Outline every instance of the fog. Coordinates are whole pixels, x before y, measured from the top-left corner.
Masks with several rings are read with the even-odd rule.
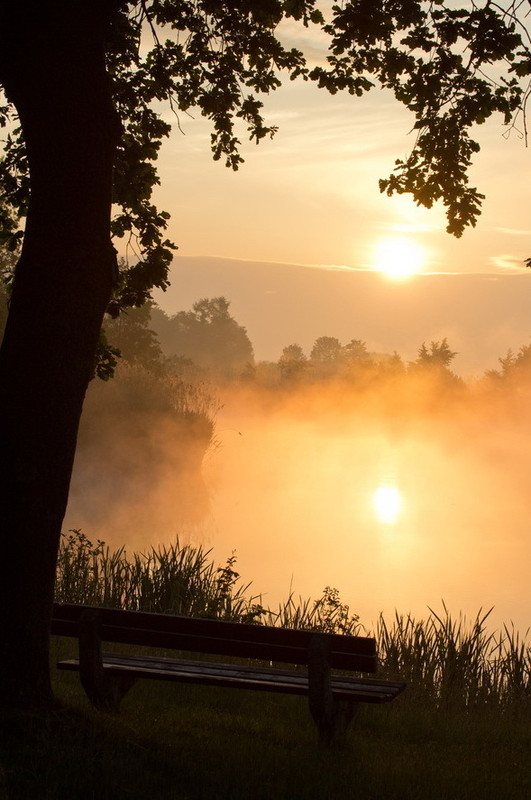
[[[531,621],[529,566],[531,562],[531,391],[518,385],[483,383],[446,391],[442,383],[431,386],[410,377],[374,387],[354,387],[331,383],[280,391],[230,385],[220,390],[223,407],[217,414],[215,438],[203,458],[202,475],[183,458],[179,432],[160,425],[155,417],[144,427],[139,442],[130,437],[128,444],[112,445],[110,428],[105,435],[104,457],[82,440],[66,527],[82,527],[87,536],[136,550],[173,540],[178,533],[183,540],[213,548],[215,558],[221,563],[235,551],[239,573],[266,605],[274,606],[289,595],[319,597],[326,586],[334,587],[368,628],[381,612],[426,615],[429,607],[441,611],[443,601],[453,614],[463,613],[469,618],[494,606],[490,621],[493,629],[512,621],[524,634]],[[390,507],[375,507],[375,494],[379,488],[393,489]],[[120,459],[109,457],[118,448]]]
[[[125,546],[129,552],[145,550],[152,545],[174,541],[178,536],[183,542],[199,535],[204,538],[203,530],[209,505],[208,491],[201,473],[201,463],[212,434],[212,419],[218,403],[203,386],[194,387],[166,377],[158,377],[140,368],[123,364],[110,382],[94,381],[90,384],[83,413],[68,507],[63,530],[81,529],[94,543],[98,538],[113,547]]]
[[[529,567],[531,563],[531,496],[529,489],[531,434],[525,403],[512,397],[493,403],[493,397],[470,396],[449,408],[411,418],[375,410],[374,404],[350,408],[347,398],[328,392],[326,397],[300,396],[277,408],[253,407],[249,396],[229,402],[219,417],[220,447],[206,460],[205,473],[211,492],[216,552],[236,548],[241,569],[272,603],[290,593],[318,596],[326,585],[334,586],[364,622],[374,621],[379,611],[425,614],[428,606],[440,610],[442,599],[453,612],[471,615],[495,605],[491,620],[498,625],[512,620],[523,631],[531,622]],[[380,487],[394,487],[399,491],[402,504],[394,522],[381,520],[374,506],[374,494]]]

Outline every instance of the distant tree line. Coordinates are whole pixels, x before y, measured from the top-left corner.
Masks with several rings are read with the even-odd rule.
[[[199,299],[189,311],[181,311],[170,317],[153,303],[126,311],[116,319],[108,319],[103,330],[106,349],[110,347],[115,356],[131,364],[139,364],[155,374],[168,374],[195,373],[202,378],[208,377],[215,381],[238,379],[254,361],[253,348],[245,329],[234,320],[229,311],[230,302],[223,297]]]
[[[446,338],[438,342],[422,343],[415,361],[405,364],[398,353],[371,353],[362,339],[352,339],[344,345],[334,336],[321,336],[316,339],[308,357],[299,344],[293,343],[284,347],[277,362],[255,362],[252,344],[244,327],[238,324],[230,312],[230,302],[223,296],[199,299],[189,311],[180,311],[171,317],[153,303],[129,310],[116,319],[109,319],[104,328],[104,336],[115,355],[130,364],[140,364],[151,372],[178,374],[184,371],[192,372],[215,381],[240,380],[257,380],[261,383],[294,383],[305,380],[320,381],[335,378],[355,379],[363,374],[382,372],[404,373],[408,371],[436,370],[453,377],[450,366],[457,353],[451,350]]]
[[[338,338],[331,336],[318,336],[307,355],[299,343],[290,343],[283,348],[277,361],[255,361],[253,347],[245,328],[238,323],[230,313],[230,301],[221,296],[199,299],[190,310],[168,315],[154,303],[132,309],[106,324],[104,334],[117,358],[131,364],[137,364],[155,374],[186,375],[189,380],[210,380],[215,383],[231,381],[244,381],[254,383],[264,388],[284,387],[338,380],[352,384],[377,383],[379,379],[403,377],[436,380],[441,387],[463,389],[466,383],[453,371],[454,358],[459,354],[451,348],[447,338],[420,343],[415,360],[405,361],[396,350],[391,353],[371,352],[363,339],[354,338],[343,344]],[[498,359],[499,368],[486,371],[482,377],[487,384],[501,385],[531,377],[531,344],[523,346],[516,353],[511,350]]]
[[[531,376],[531,344],[522,346],[516,354],[510,348],[504,357],[497,359],[500,366],[499,370],[489,370],[485,373],[485,377],[489,380],[495,383],[513,382],[520,382],[521,380]]]
[[[465,382],[456,375],[452,368],[457,352],[452,350],[446,337],[438,341],[423,342],[418,349],[416,359],[407,362],[395,351],[391,353],[370,352],[364,340],[355,338],[344,344],[334,336],[320,336],[314,342],[308,355],[298,343],[287,344],[276,361],[255,361],[253,347],[246,330],[230,313],[230,301],[222,296],[198,299],[189,310],[168,315],[154,303],[147,303],[140,307],[128,309],[115,319],[108,317],[102,332],[102,348],[95,365],[95,376],[109,380],[119,363],[138,367],[159,378],[169,377],[197,383],[208,381],[215,383],[237,381],[253,382],[264,388],[289,387],[307,383],[316,383],[333,379],[350,382],[374,382],[383,377],[411,376],[436,378],[448,386],[463,387]],[[498,359],[499,369],[487,370],[482,378],[488,383],[498,385],[517,382],[531,375],[531,344],[522,346],[516,353],[511,350]],[[8,305],[8,287],[0,280],[0,333],[4,327]],[[3,248],[0,252],[0,274],[8,274],[12,266],[13,255]]]
[[[280,381],[286,384],[298,382],[315,382],[334,378],[353,382],[386,376],[411,374],[436,376],[458,386],[461,382],[450,367],[457,353],[450,349],[447,339],[422,344],[418,351],[417,359],[406,364],[398,353],[374,353],[369,351],[365,341],[355,338],[343,345],[336,337],[322,336],[316,339],[308,357],[299,344],[291,344],[283,348],[281,355],[276,365]]]

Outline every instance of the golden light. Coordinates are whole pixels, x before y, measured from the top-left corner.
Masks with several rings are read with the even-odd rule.
[[[396,487],[388,486],[381,486],[373,493],[373,507],[380,521],[387,524],[393,524],[397,519],[402,507],[402,499],[400,491]]]
[[[401,280],[423,271],[426,260],[426,250],[410,237],[400,236],[383,238],[376,245],[374,249],[374,268],[384,273],[391,279]]]

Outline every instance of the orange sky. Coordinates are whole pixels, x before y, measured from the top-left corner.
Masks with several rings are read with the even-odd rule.
[[[245,164],[236,174],[210,158],[208,125],[203,119],[181,119],[184,135],[175,130],[163,150],[160,166],[162,183],[156,200],[171,212],[170,234],[180,247],[171,274],[172,285],[165,296],[157,292],[156,299],[169,314],[190,307],[199,297],[225,295],[231,302],[231,310],[238,322],[247,328],[257,359],[277,360],[283,346],[296,341],[308,352],[317,336],[332,335],[344,342],[361,337],[373,351],[397,352],[411,360],[422,342],[447,337],[459,355],[454,366],[460,375],[473,375],[498,366],[498,358],[528,343],[531,327],[531,273],[522,263],[531,253],[527,169],[529,153],[515,131],[507,139],[500,120],[493,120],[479,131],[483,146],[471,174],[471,182],[487,195],[478,225],[457,239],[447,234],[443,209],[420,209],[406,196],[389,198],[379,193],[378,179],[389,174],[396,157],[404,156],[411,144],[409,115],[389,97],[378,91],[362,99],[332,96],[310,85],[287,84],[268,100],[269,120],[280,125],[277,137],[258,146],[244,143]],[[352,271],[385,267],[385,252],[392,261],[397,241],[419,248],[419,272],[487,274],[502,279],[525,275],[525,294],[506,286],[485,296],[483,289],[470,285],[456,304],[450,285],[448,297],[407,279],[389,287],[387,278],[381,282],[381,291],[360,297],[363,287]],[[280,264],[321,265],[322,281],[295,268],[282,268]],[[349,290],[330,266],[349,268]],[[233,260],[211,262],[211,257]],[[188,257],[198,257],[195,267]]]
[[[386,94],[377,90],[364,99],[331,95],[297,81],[287,84],[266,101],[267,123],[280,125],[274,140],[242,145],[246,163],[236,174],[211,160],[209,123],[183,115],[163,148],[159,164],[162,184],[154,199],[172,214],[169,233],[180,248],[171,289],[157,301],[173,314],[201,297],[225,294],[237,321],[246,326],[258,358],[278,359],[282,347],[297,340],[308,352],[315,337],[363,338],[372,352],[397,351],[410,360],[422,342],[445,337],[458,353],[454,368],[463,375],[498,366],[497,357],[530,341],[531,301],[522,262],[531,255],[528,178],[529,153],[516,130],[506,139],[499,119],[479,130],[482,148],[469,178],[487,197],[478,226],[458,241],[446,234],[442,209],[419,210],[408,198],[380,196],[377,179],[388,176],[396,158],[406,156],[413,144],[412,119]],[[204,467],[212,498],[213,540],[222,559],[236,547],[243,575],[260,591],[287,596],[293,575],[295,592],[317,594],[327,582],[341,589],[342,595],[369,620],[383,607],[423,613],[428,603],[437,608],[442,596],[454,610],[496,606],[499,621],[512,619],[525,629],[529,620],[528,571],[528,424],[513,424],[513,408],[504,407],[492,425],[490,406],[484,420],[472,415],[465,434],[458,414],[450,432],[428,426],[396,440],[351,419],[352,430],[330,431],[326,414],[317,426],[303,414],[254,419],[241,403],[227,403],[218,418],[215,447]],[[376,263],[375,250],[387,237],[409,237],[426,255],[419,268],[426,272],[473,273],[484,275],[420,278],[391,286],[378,276],[330,270],[331,265],[366,270]],[[365,512],[388,464],[406,486],[419,485],[406,500],[403,526],[386,527]],[[170,527],[156,522],[164,506],[158,494],[148,509],[153,541]],[[320,58],[319,42],[303,31],[308,40],[292,42]],[[118,535],[109,521],[102,536]],[[323,271],[284,265],[322,265]],[[123,529],[136,529],[139,520],[131,518]]]
[[[482,147],[471,172],[471,182],[487,195],[480,223],[458,240],[446,234],[443,208],[418,209],[407,196],[389,198],[379,194],[378,179],[391,173],[395,159],[407,155],[413,145],[412,118],[389,94],[377,89],[361,99],[346,94],[334,96],[298,80],[285,85],[265,101],[268,123],[279,125],[277,136],[258,145],[246,141],[246,131],[241,130],[242,150],[246,162],[236,174],[211,159],[209,148],[210,126],[204,119],[181,116],[182,133],[175,127],[170,140],[165,143],[159,163],[162,182],[156,200],[171,213],[170,232],[183,255],[219,256],[253,260],[306,264],[341,265],[364,268],[375,264],[375,249],[386,236],[410,237],[425,250],[424,271],[493,272],[522,269],[522,260],[531,255],[528,182],[529,151],[517,130],[508,135],[498,117],[477,130]],[[307,31],[307,40],[292,39],[294,44],[307,49],[319,45]],[[297,29],[289,27],[290,36]]]

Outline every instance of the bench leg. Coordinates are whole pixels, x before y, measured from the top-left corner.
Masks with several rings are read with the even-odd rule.
[[[325,709],[322,708],[318,710],[314,707],[310,706],[310,710],[317,727],[320,745],[328,746],[340,747],[345,744],[347,731],[351,723],[357,715],[360,704],[352,701],[333,699],[331,709]]]
[[[331,738],[324,742],[327,744],[341,746],[345,743],[347,731],[351,723],[356,717],[359,711],[359,703],[353,701],[343,700],[334,700],[334,724]]]
[[[79,658],[81,683],[89,699],[94,706],[103,710],[117,711],[122,699],[136,681],[136,678],[125,673],[111,673],[104,669],[102,661],[101,641],[98,630],[98,612],[86,611],[79,622]]]
[[[80,677],[82,685],[91,703],[97,708],[106,711],[118,711],[121,701],[137,680],[133,677],[116,673],[112,675],[107,674],[103,669],[103,674],[96,677],[93,673],[89,676],[80,671]]]
[[[325,640],[316,634],[310,645],[308,656],[309,701],[310,712],[318,728],[319,738],[320,743],[328,746],[332,745],[339,746],[345,741],[347,730],[357,711],[359,704],[350,700],[334,698],[331,689],[330,671]]]

